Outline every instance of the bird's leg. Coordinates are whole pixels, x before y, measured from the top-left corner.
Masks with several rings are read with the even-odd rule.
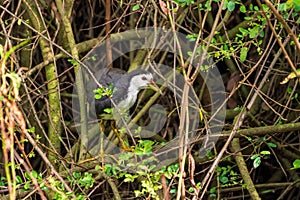
[[[105,129],[104,127],[104,123],[102,119],[100,119],[99,127],[98,131],[100,128],[100,133],[99,138],[96,145],[91,149],[88,150],[93,152],[92,154],[91,152],[91,158],[89,158],[79,162],[78,164],[82,164],[88,162],[94,161],[100,159],[101,159],[102,167],[104,167],[104,159],[105,155],[104,148],[104,133]],[[93,155],[98,155],[96,156],[92,156]]]
[[[119,132],[116,128],[115,126],[115,122],[113,121],[111,121],[111,127],[114,133],[117,137],[120,143],[123,150],[126,151],[132,151],[132,149],[126,145],[124,140],[121,136]]]
[[[102,165],[103,169],[104,169],[104,158],[105,154],[104,149],[104,133],[105,129],[104,124],[104,120],[102,119],[100,119],[100,152],[99,156],[101,157],[102,163],[101,161]]]

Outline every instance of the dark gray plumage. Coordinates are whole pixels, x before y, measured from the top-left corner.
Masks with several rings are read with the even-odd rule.
[[[134,70],[128,73],[123,70],[115,68],[105,68],[95,74],[95,76],[99,82],[103,87],[109,87],[110,84],[113,84],[113,88],[115,91],[112,96],[113,100],[119,108],[124,109],[128,109],[135,103],[139,90],[151,84],[156,86],[153,80],[153,75],[145,70],[141,69]],[[97,115],[101,114],[105,108],[112,107],[111,100],[108,96],[103,96],[100,100],[90,99],[95,97],[94,96],[93,90],[97,88],[97,84],[93,80],[87,87],[89,96],[88,100],[94,102],[96,113]]]

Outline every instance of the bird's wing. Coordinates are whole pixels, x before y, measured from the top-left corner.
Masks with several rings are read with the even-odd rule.
[[[120,93],[119,92],[125,90],[127,89],[125,85],[127,84],[122,84],[123,76],[126,72],[126,71],[116,68],[103,68],[95,73],[94,75],[102,86],[108,88],[113,82],[112,89],[116,91],[114,92],[112,98],[116,104],[117,102],[118,104],[119,98],[121,100],[124,95],[122,92]],[[107,108],[112,107],[111,103],[111,99],[107,96],[104,96],[100,99],[96,100],[94,96],[95,96],[94,92],[93,91],[97,88],[98,88],[97,84],[92,78],[89,83],[87,85],[87,96],[88,101],[94,103],[96,112],[98,114],[102,113],[105,108]]]
[[[111,107],[111,99],[106,96],[104,96],[99,100],[95,100],[95,109],[98,116],[100,114],[103,113],[104,109],[107,108]]]

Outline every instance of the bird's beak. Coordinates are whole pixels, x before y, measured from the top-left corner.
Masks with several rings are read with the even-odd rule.
[[[162,92],[158,86],[156,84],[153,79],[152,79],[149,84],[149,88],[150,88],[155,91],[160,93],[161,95],[162,93]]]

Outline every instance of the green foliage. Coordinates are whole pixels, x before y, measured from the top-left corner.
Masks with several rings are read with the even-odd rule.
[[[232,12],[233,10],[234,12],[235,6],[235,1],[225,1],[223,8],[224,8],[224,7],[228,9],[228,11]]]
[[[24,178],[18,175],[16,177],[16,184],[20,191],[23,191],[28,192],[32,189],[33,182],[32,177],[36,180],[40,187],[43,191],[50,191],[48,186],[50,183],[51,187],[50,188],[55,191],[53,199],[70,199],[73,194],[66,191],[64,184],[58,180],[52,177],[48,177],[47,181],[43,178],[41,174],[34,170],[33,169],[30,173],[26,172],[24,174]],[[95,181],[91,174],[87,172],[83,174],[80,173],[82,172],[72,172],[72,177],[68,176],[67,178],[70,183],[71,186],[75,188],[79,186],[81,188],[80,192],[83,189],[89,189],[93,187]],[[0,186],[7,186],[7,181],[5,177],[1,177],[0,180]],[[77,200],[81,200],[86,199],[84,195],[80,193],[76,193],[76,198]]]
[[[255,154],[251,156],[251,160],[253,160],[253,166],[254,168],[258,168],[260,166],[262,159],[268,159],[270,154],[271,154],[270,151],[262,151],[257,154]]]
[[[292,170],[297,169],[299,169],[300,167],[300,159],[296,159],[293,163],[293,167],[291,168]]]
[[[206,152],[206,157],[209,159],[213,159],[215,156],[213,152],[213,151],[210,150]]]
[[[298,69],[300,68],[296,69],[296,73],[294,72],[290,72],[292,73],[288,74],[287,78],[286,76],[285,79],[281,82],[279,83],[281,84],[285,84],[291,80],[295,78],[299,77],[300,73],[300,69]],[[290,94],[292,92],[289,88],[288,93]]]
[[[149,140],[139,140],[136,147],[133,148],[133,152],[129,152],[123,153],[119,156],[118,161],[118,165],[112,164],[106,164],[102,170],[108,175],[118,179],[122,179],[124,183],[136,182],[140,182],[141,189],[133,191],[137,197],[142,197],[154,199],[159,199],[158,193],[156,192],[162,188],[160,181],[161,176],[165,176],[167,180],[177,176],[177,173],[179,166],[178,164],[171,165],[167,167],[165,166],[158,170],[157,171],[153,170],[157,165],[156,164],[157,162],[155,158],[150,156],[153,150],[153,146],[157,143]],[[121,169],[121,167],[127,168],[130,167],[133,172],[129,173]],[[133,158],[140,157],[141,162],[134,162]]]
[[[67,61],[71,63],[71,64],[75,66],[79,66],[79,63],[73,59],[68,59]]]
[[[254,154],[250,157],[253,162],[253,166],[254,168],[258,168],[260,166],[263,159],[269,159],[271,152],[267,150],[264,150],[260,151],[261,146],[263,143],[267,144],[268,147],[272,148],[276,148],[277,146],[277,145],[271,142],[266,142],[266,136],[262,137],[263,138],[255,139],[255,140],[248,136],[244,136],[252,145],[254,149],[255,154]]]
[[[247,57],[248,49],[247,47],[242,47],[240,53],[240,58],[241,62],[244,62],[245,61]]]
[[[195,4],[194,0],[171,0],[176,3],[181,7],[190,6],[188,5]]]
[[[242,180],[241,176],[235,171],[234,170],[232,166],[228,165],[224,167],[218,167],[216,168],[216,172],[219,174],[218,179],[220,181],[221,185],[221,187],[227,187],[241,184]]]
[[[210,192],[209,196],[212,197],[216,197],[217,195],[216,194],[216,190],[217,188],[216,187],[212,187],[211,189],[210,187],[209,194]]]
[[[240,13],[247,13],[244,19],[249,22],[247,27],[239,27],[239,33],[237,33],[233,39],[229,41],[223,39],[227,37],[225,37],[218,32],[216,32],[214,37],[212,40],[211,45],[215,50],[208,53],[213,57],[221,60],[225,58],[229,59],[232,55],[236,55],[238,51],[241,63],[242,62],[246,61],[250,47],[255,47],[259,55],[263,54],[261,46],[263,42],[264,34],[264,30],[266,26],[266,19],[262,15],[258,6],[255,6],[251,4],[247,7],[239,1],[225,1],[223,9],[227,9],[232,12],[239,6]],[[269,11],[265,5],[262,5],[267,15]],[[252,15],[256,15],[256,18],[249,17]],[[195,39],[192,36],[191,39]]]
[[[281,15],[282,15],[285,20],[286,18],[286,20],[290,18],[290,11],[293,7],[293,12],[291,13],[292,18],[296,19],[298,18],[297,22],[299,25],[300,21],[299,13],[300,11],[300,0],[289,0],[287,1],[279,4],[279,11]]]
[[[137,4],[132,7],[132,11],[135,11],[139,9],[140,8],[140,4]]]
[[[116,88],[113,88],[113,83],[108,86],[110,87],[102,87],[98,88],[93,91],[95,93],[94,97],[99,100],[100,99],[105,96],[109,96],[107,97],[112,98],[113,94],[116,90]],[[105,112],[109,114],[112,113],[113,109],[114,108],[105,108],[104,111]]]
[[[0,186],[6,186],[7,185],[7,181],[5,177],[0,177]]]
[[[243,108],[243,106],[238,106],[233,109],[235,111],[241,111]]]
[[[134,151],[136,154],[137,155],[147,155],[152,153],[152,149],[154,142],[150,140],[140,140],[139,139],[138,144],[135,148]]]
[[[300,10],[300,0],[288,0],[285,2],[280,4],[279,9],[279,11],[284,12],[290,10],[292,8],[293,8],[295,12],[299,12]]]
[[[92,188],[95,181],[94,178],[93,178],[91,173],[85,172],[82,176],[82,173],[80,172],[73,172],[73,178],[72,178],[69,176],[67,177],[71,184],[71,186],[79,185],[81,187],[87,189]]]
[[[293,0],[293,7],[296,12],[300,12],[300,0]]]

